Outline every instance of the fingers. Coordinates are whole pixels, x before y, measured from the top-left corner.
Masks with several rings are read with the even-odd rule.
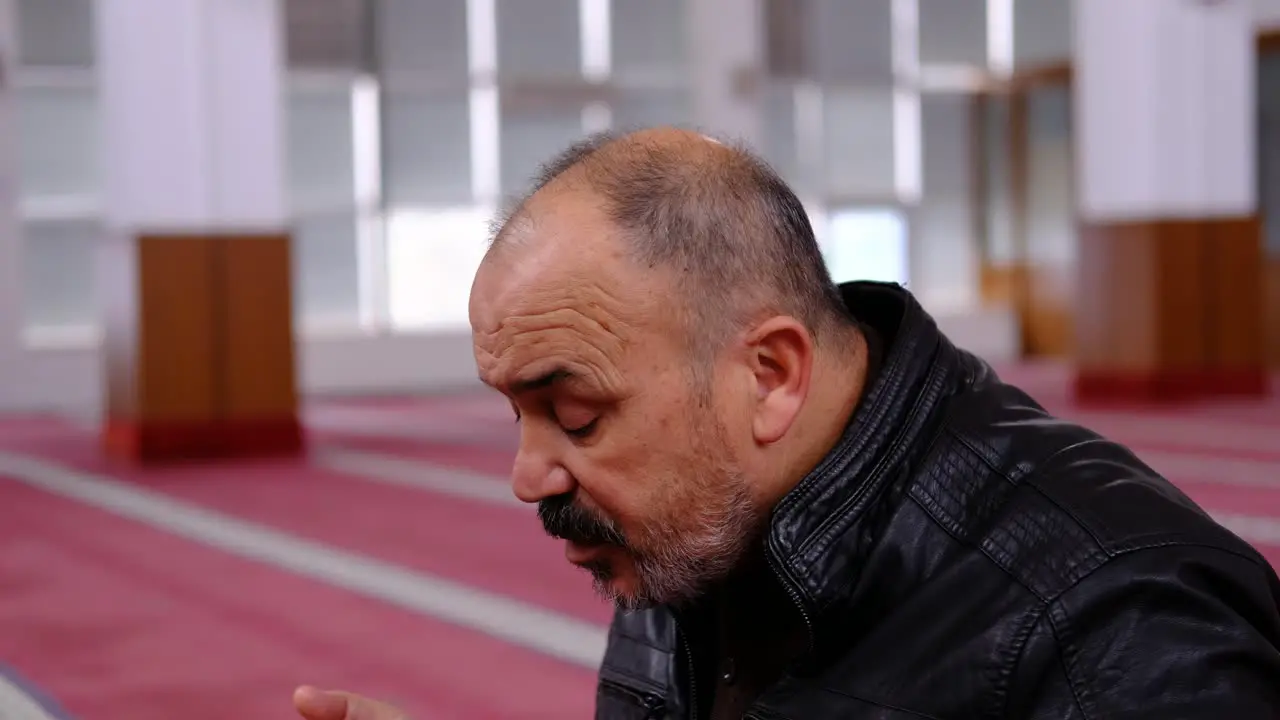
[[[300,715],[307,720],[406,720],[404,714],[392,706],[351,693],[340,691],[325,691],[304,685],[296,690],[293,697],[294,704]]]

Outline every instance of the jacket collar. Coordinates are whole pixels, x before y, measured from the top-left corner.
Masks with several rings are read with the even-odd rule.
[[[944,389],[955,366],[957,351],[940,333],[934,321],[905,289],[891,284],[860,282],[841,285],[841,293],[852,314],[879,338],[884,351],[878,373],[870,380],[845,432],[833,449],[774,509],[767,538],[767,550],[781,581],[788,587],[813,630],[830,608],[847,605],[857,588],[860,572],[898,501],[911,457],[925,441],[945,398]]]

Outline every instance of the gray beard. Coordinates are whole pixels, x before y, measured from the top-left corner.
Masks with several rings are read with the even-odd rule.
[[[692,534],[665,526],[645,539],[643,552],[630,549],[639,585],[634,595],[625,595],[612,589],[609,584],[613,572],[607,565],[590,568],[596,592],[621,611],[637,611],[660,605],[678,605],[695,600],[731,573],[747,554],[749,548],[762,531],[763,517],[747,495],[745,482],[734,474],[726,484],[730,494],[712,507],[705,507],[690,526],[698,529]]]

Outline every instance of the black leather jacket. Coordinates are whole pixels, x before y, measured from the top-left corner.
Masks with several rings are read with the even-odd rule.
[[[1263,720],[1280,717],[1280,583],[1267,562],[1121,445],[1050,416],[1021,390],[1002,383],[985,363],[953,346],[909,294],[896,286],[857,282],[842,287],[848,306],[885,341],[883,363],[839,445],[774,510],[767,539],[768,561],[810,633],[812,652],[759,697],[746,717],[763,719],[856,718],[1031,718]],[[615,617],[600,675],[596,717],[605,720],[694,718],[706,712],[711,688],[697,685],[705,661],[689,638],[698,631],[664,607]]]

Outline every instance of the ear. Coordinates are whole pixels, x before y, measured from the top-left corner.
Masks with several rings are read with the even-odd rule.
[[[752,425],[756,443],[765,444],[776,442],[784,436],[798,416],[809,389],[814,360],[813,340],[807,329],[795,318],[780,316],[771,318],[758,326],[747,336],[748,360],[753,376],[756,394]]]

